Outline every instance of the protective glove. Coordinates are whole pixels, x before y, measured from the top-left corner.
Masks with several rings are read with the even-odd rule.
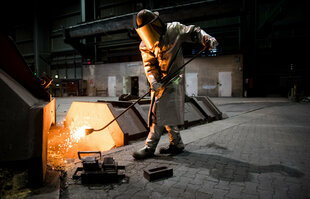
[[[159,91],[162,86],[162,84],[157,82],[155,82],[151,85],[151,89],[154,91]]]
[[[203,41],[204,46],[207,46],[208,50],[210,50],[217,47],[218,45],[218,44],[217,40],[213,37],[206,35],[203,37],[203,39],[204,43]]]

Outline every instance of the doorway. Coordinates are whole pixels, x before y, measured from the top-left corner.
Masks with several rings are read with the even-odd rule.
[[[131,87],[131,95],[135,96],[139,96],[139,77],[137,76],[132,76],[134,77],[130,77]]]
[[[198,94],[198,73],[185,73],[186,89],[186,95],[189,96],[197,96]]]
[[[114,76],[108,76],[108,95],[111,96],[116,96],[116,77]]]
[[[231,97],[232,95],[232,79],[231,72],[219,72],[219,79],[218,83],[219,87],[219,97]]]

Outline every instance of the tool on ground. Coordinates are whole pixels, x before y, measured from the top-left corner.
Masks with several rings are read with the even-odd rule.
[[[72,179],[81,179],[82,184],[97,184],[114,183],[119,182],[124,179],[126,178],[125,173],[125,166],[119,166],[117,162],[116,163],[112,157],[105,157],[101,162],[102,156],[102,155],[100,151],[79,151],[78,154],[79,159],[83,161],[82,162],[83,167],[78,167],[73,175]],[[92,154],[92,156],[81,157],[82,154]]]
[[[201,53],[207,49],[207,47],[206,45],[203,49],[196,54],[173,73],[171,75],[167,75],[160,83],[162,83],[162,87],[164,87],[169,83],[175,79],[179,74],[180,71],[189,63],[194,59],[200,55]],[[121,116],[126,112],[132,107],[140,101],[152,91],[150,89],[148,92],[143,95],[143,96],[138,99],[128,107],[121,113],[107,124],[103,127],[99,129],[95,129],[91,128],[85,129],[85,135],[88,135],[94,132],[95,131],[100,131],[105,129],[106,128]]]
[[[144,177],[149,181],[153,181],[168,178],[173,176],[173,169],[166,166],[161,166],[163,167],[158,167],[150,169],[145,169],[144,172]]]

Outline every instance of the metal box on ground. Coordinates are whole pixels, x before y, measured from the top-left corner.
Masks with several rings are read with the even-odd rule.
[[[82,184],[97,184],[116,183],[125,178],[125,167],[123,166],[119,166],[117,162],[111,157],[104,157],[102,161],[101,159],[102,159],[100,151],[79,151],[78,154],[80,160],[81,158],[83,167],[78,167],[73,175],[73,179],[81,179]],[[93,154],[98,155],[99,153],[99,156],[89,156],[82,158],[80,155],[82,154]]]
[[[148,132],[147,121],[147,112],[146,114],[142,108],[141,108],[139,104],[137,104],[134,106],[123,115],[117,120],[125,136],[125,143],[126,145],[129,141],[138,139],[146,136]],[[111,110],[114,116],[116,117],[123,111],[133,103],[134,102],[118,101],[97,101],[100,102],[105,103],[109,103],[114,107]]]
[[[187,128],[196,125],[203,124],[207,122],[211,122],[216,120],[220,120],[226,118],[227,116],[221,112],[208,96],[196,96],[190,97],[186,96],[185,100],[184,109],[184,125],[180,127]],[[146,104],[144,103],[140,105],[141,109],[145,112],[146,117],[145,121],[147,122],[147,116],[149,109],[150,104]],[[148,102],[150,102],[149,99]]]
[[[173,169],[171,168],[165,167],[167,166],[161,166],[163,167],[158,167],[150,169],[145,169],[144,172],[144,177],[149,181],[153,181],[161,179],[168,178],[173,176]]]
[[[109,144],[110,148],[122,146],[127,144],[131,140],[137,139],[146,135],[148,131],[147,125],[142,115],[145,114],[137,104],[105,129],[91,134],[87,136],[88,141],[92,146],[92,150],[103,150],[99,147],[101,147],[105,144]],[[132,103],[130,102],[110,102],[100,101],[98,102],[73,102],[66,116],[64,123],[66,127],[70,127],[74,126],[75,129],[85,126],[86,127],[90,127],[96,129],[100,129],[111,121],[116,117],[127,107]]]
[[[223,114],[212,101],[208,96],[197,96],[192,98],[201,108],[209,117],[208,121],[209,120],[211,121],[215,120],[219,120],[224,119]]]
[[[207,119],[206,121],[207,116],[202,113],[192,102],[185,102],[184,107],[184,128],[187,128],[194,125],[202,124],[207,122]]]

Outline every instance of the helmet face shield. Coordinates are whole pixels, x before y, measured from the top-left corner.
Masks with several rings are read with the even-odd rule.
[[[157,15],[157,17],[149,23],[137,28],[136,30],[138,34],[146,46],[147,48],[152,49],[155,43],[160,40],[161,36],[164,32],[162,24]]]

